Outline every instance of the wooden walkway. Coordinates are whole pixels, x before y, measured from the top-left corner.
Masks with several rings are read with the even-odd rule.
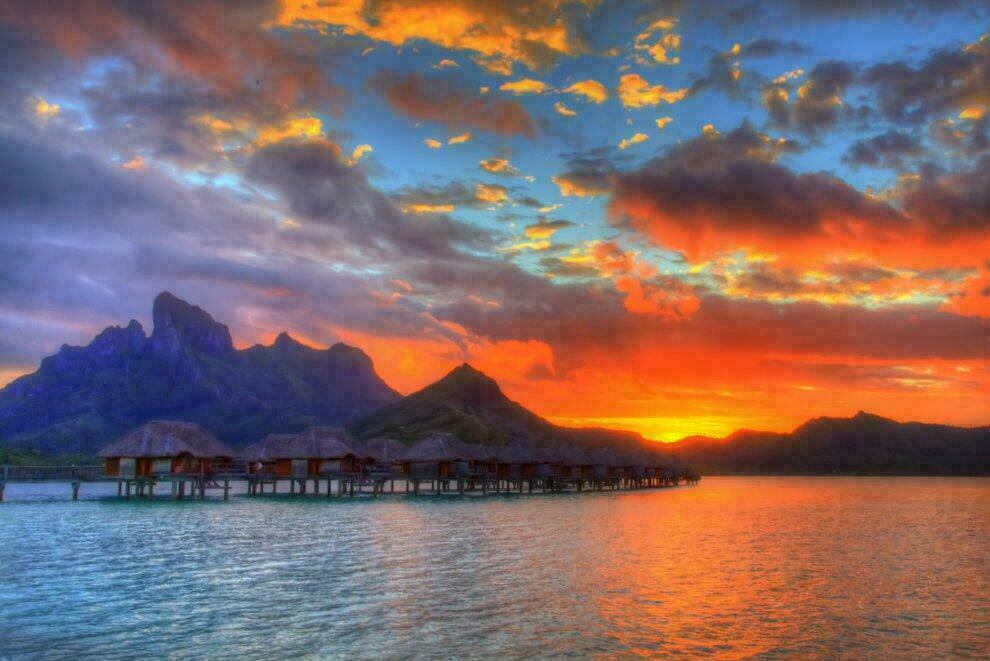
[[[527,494],[654,489],[696,484],[700,478],[685,479],[668,475],[644,477],[565,477],[560,475],[520,478],[506,478],[483,472],[474,472],[456,476],[432,477],[411,477],[393,473],[369,471],[301,477],[246,472],[242,464],[222,467],[207,474],[179,473],[145,476],[105,476],[101,465],[3,466],[0,475],[0,503],[4,498],[7,483],[69,483],[72,500],[77,500],[83,483],[116,483],[118,498],[154,499],[156,487],[170,485],[170,498],[177,500],[188,498],[205,499],[209,491],[221,492],[224,500],[228,500],[235,483],[244,483],[247,496],[269,495],[343,497],[370,495],[376,497],[383,494],[486,496],[496,494]]]

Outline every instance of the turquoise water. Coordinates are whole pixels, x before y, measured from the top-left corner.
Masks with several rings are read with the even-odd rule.
[[[200,657],[329,657],[660,656],[897,658],[990,655],[990,480],[918,478],[707,478],[697,487],[628,493],[470,498],[424,496],[342,500],[285,497],[197,502],[121,502],[86,484],[81,502],[68,502],[69,485],[12,485],[0,511],[0,656],[49,658]]]

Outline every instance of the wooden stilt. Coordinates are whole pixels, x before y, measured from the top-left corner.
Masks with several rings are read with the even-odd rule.
[[[229,499],[229,492],[230,488],[229,479],[225,479],[224,482],[224,495],[223,497],[225,501]]]

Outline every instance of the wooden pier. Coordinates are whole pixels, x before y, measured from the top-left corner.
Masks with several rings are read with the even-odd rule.
[[[304,478],[264,473],[250,473],[242,463],[218,467],[209,473],[187,474],[177,473],[128,477],[103,475],[104,466],[85,465],[41,466],[3,466],[0,475],[0,503],[4,500],[6,485],[10,483],[67,483],[72,500],[78,500],[82,485],[88,483],[116,483],[118,498],[152,500],[168,486],[170,500],[205,499],[211,491],[228,500],[235,485],[243,483],[247,497],[281,495],[287,497],[309,496],[347,498],[393,494],[416,496],[483,496],[656,489],[698,484],[699,476],[677,476],[672,473],[639,477],[576,477],[557,475],[534,477],[499,478],[495,472],[477,471],[446,477],[422,478],[382,471],[361,471],[327,474]]]

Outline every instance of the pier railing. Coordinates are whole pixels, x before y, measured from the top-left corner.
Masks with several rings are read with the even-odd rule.
[[[99,479],[103,476],[103,465],[66,465],[34,466],[4,465],[0,474],[0,481],[5,482],[61,481],[91,481]]]

